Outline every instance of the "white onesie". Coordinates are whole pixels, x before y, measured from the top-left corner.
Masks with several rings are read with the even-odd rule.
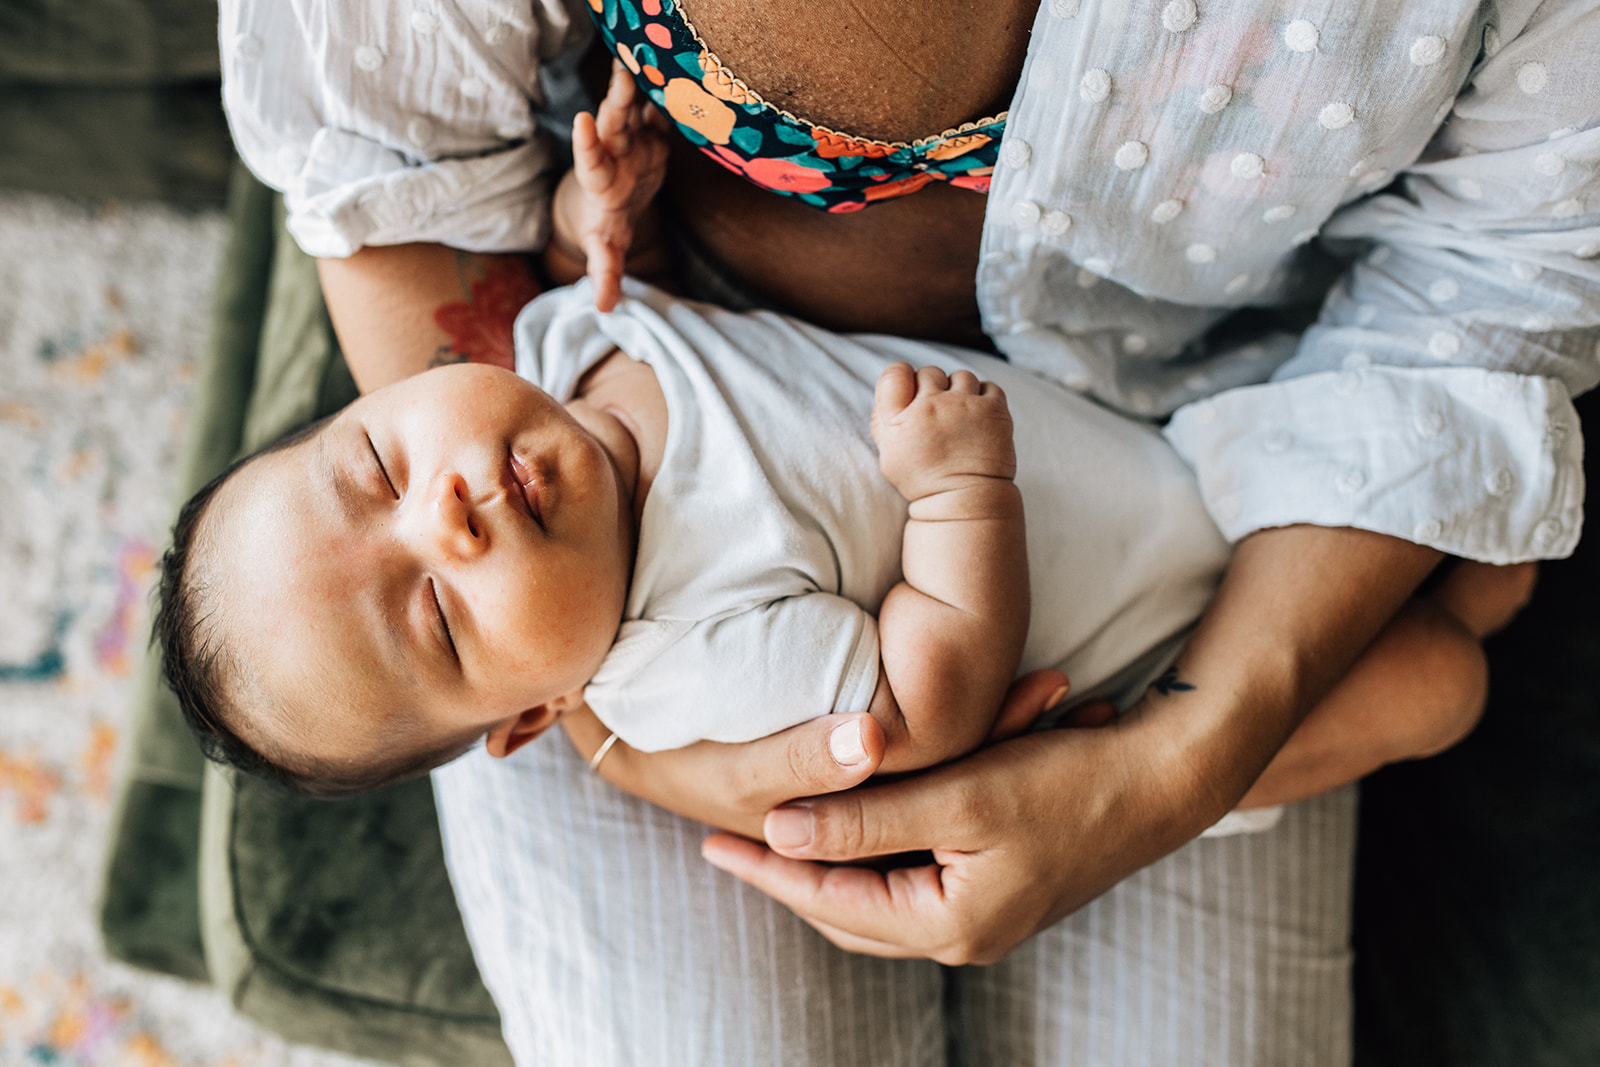
[[[1072,680],[1075,697],[1137,693],[1164,667],[1209,599],[1230,552],[1203,506],[1191,472],[1156,431],[990,356],[962,349],[875,335],[841,336],[771,313],[737,314],[682,300],[630,281],[616,313],[597,314],[588,283],[546,294],[526,307],[516,323],[517,371],[559,399],[569,400],[582,374],[615,347],[652,367],[665,396],[669,417],[665,456],[643,511],[636,564],[617,641],[586,693],[600,720],[637,750],[656,751],[707,739],[734,743],[764,736],[825,712],[866,710],[878,677],[877,607],[899,577],[906,503],[881,475],[869,429],[875,383],[884,367],[896,361],[968,369],[1004,388],[1015,423],[1019,485],[1024,499],[1032,595],[1031,626],[1020,669],[1057,666]]]

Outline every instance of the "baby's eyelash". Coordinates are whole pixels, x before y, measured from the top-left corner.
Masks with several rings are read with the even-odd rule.
[[[452,657],[458,664],[460,661],[459,656],[448,621],[443,611],[441,602],[437,592],[437,586],[430,577],[429,582],[429,589],[433,599],[436,612]]]
[[[399,495],[379,454],[369,434],[364,434],[370,451],[381,474],[391,493],[398,499]]]

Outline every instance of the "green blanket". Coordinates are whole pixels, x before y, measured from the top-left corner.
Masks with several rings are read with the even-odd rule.
[[[425,779],[338,804],[286,798],[254,781],[203,765],[172,698],[147,666],[136,707],[129,772],[120,787],[103,900],[102,925],[109,952],[131,963],[213,983],[227,991],[240,1011],[292,1039],[409,1065],[509,1064],[493,1005],[477,974],[446,877],[431,791]],[[281,202],[240,168],[233,183],[231,240],[216,296],[214,333],[196,386],[190,438],[180,468],[179,495],[185,497],[234,458],[350,401],[356,393],[324,310],[313,261],[300,252],[283,229]]]
[[[0,187],[97,198],[155,198],[184,203],[221,203],[226,191],[233,156],[219,97],[216,5],[190,0],[12,0],[0,5]]]

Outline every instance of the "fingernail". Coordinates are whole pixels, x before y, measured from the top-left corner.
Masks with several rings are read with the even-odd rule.
[[[861,733],[861,725],[859,721],[852,721],[837,726],[830,734],[829,745],[831,756],[843,767],[852,767],[860,765],[868,759]]]
[[[743,856],[738,850],[724,848],[724,843],[713,836],[702,842],[701,850],[703,858],[713,866],[729,873],[736,873],[749,865],[742,862]]]
[[[1052,691],[1045,704],[1046,711],[1055,709],[1068,694],[1071,686],[1063,685]]]
[[[813,817],[809,806],[792,805],[776,809],[768,814],[764,824],[764,834],[770,846],[785,849],[799,849],[810,845],[813,835]]]

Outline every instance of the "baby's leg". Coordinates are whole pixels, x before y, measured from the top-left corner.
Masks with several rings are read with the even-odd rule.
[[[1536,571],[1534,564],[1499,567],[1463,562],[1429,595],[1411,601],[1378,637],[1335,689],[1317,705],[1249,792],[1240,806],[1257,807],[1310,796],[1366,775],[1386,763],[1437,754],[1467,736],[1481,716],[1487,691],[1487,667],[1479,640],[1505,625],[1528,599]]]
[[[1538,575],[1538,564],[1532,563],[1497,566],[1470,561],[1461,561],[1427,598],[1454,616],[1479,640],[1503,629],[1529,601]]]

